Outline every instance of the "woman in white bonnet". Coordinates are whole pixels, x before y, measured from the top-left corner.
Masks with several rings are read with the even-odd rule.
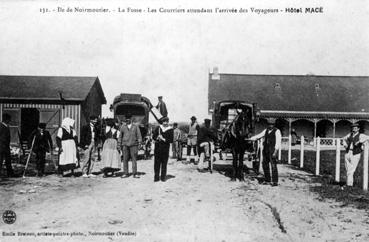
[[[59,173],[60,171],[63,176],[65,171],[71,170],[72,175],[74,175],[74,169],[78,166],[78,162],[77,147],[78,139],[76,131],[73,128],[74,120],[68,117],[63,119],[61,126],[58,131],[56,138],[56,142],[59,149],[59,162],[58,167]]]

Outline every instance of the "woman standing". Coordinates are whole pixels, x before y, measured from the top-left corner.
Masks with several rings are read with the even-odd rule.
[[[118,149],[117,141],[119,136],[119,130],[118,123],[114,123],[114,121],[112,120],[108,120],[106,125],[105,136],[105,141],[103,146],[102,155],[102,165],[103,169],[102,170],[104,174],[104,178],[109,176],[110,172],[112,177],[117,170],[118,172],[121,168],[121,164],[120,155]]]
[[[63,119],[62,124],[58,131],[56,138],[56,142],[59,149],[59,162],[58,169],[64,177],[64,171],[71,170],[72,175],[74,175],[74,170],[78,165],[78,160],[77,146],[78,140],[76,132],[73,128],[74,123],[74,119],[68,118]]]
[[[172,143],[173,139],[173,129],[169,125],[169,117],[165,117],[161,119],[161,125],[154,130],[153,137],[155,141],[154,156],[154,170],[155,174],[154,181],[155,182],[159,181],[159,176],[161,181],[165,182],[166,180],[167,168],[167,164],[169,156],[170,143]]]

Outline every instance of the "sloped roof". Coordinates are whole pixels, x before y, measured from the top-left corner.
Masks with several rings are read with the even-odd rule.
[[[93,86],[96,85],[103,104],[106,104],[106,100],[98,77],[81,77],[59,76],[14,76],[0,75],[0,100],[56,100],[54,101],[60,100],[60,93],[61,93],[66,102],[71,101],[84,101],[87,97]]]
[[[233,74],[219,74],[216,78],[212,78],[212,74],[209,74],[209,92],[208,96],[209,106],[211,110],[214,101],[233,99],[244,100],[251,103],[256,102],[261,110],[303,111],[336,112],[369,112],[369,77],[365,76],[341,76],[289,75],[255,75]]]

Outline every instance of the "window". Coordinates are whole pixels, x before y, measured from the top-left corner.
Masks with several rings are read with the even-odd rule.
[[[276,90],[280,90],[281,88],[280,83],[276,83],[275,82],[274,87]]]

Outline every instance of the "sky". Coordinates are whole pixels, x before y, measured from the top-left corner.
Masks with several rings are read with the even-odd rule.
[[[103,107],[103,116],[112,116],[108,108],[115,96],[121,93],[138,93],[149,98],[153,103],[157,104],[157,96],[162,95],[166,103],[171,121],[188,121],[193,114],[201,120],[208,117],[208,74],[217,66],[220,73],[254,74],[337,75],[369,76],[369,4],[363,0],[346,1],[235,1],[56,1],[6,1],[0,2],[0,75],[95,76],[99,76],[108,104]],[[197,13],[147,13],[147,9],[159,9],[160,7],[169,8],[243,8],[248,9],[248,13]],[[310,7],[323,7],[323,14],[288,13],[264,14],[251,13],[251,8],[263,9],[268,8],[284,9],[289,7],[301,8]],[[79,7],[83,8],[102,7],[110,9],[110,13],[95,13],[59,12],[41,13],[39,8],[57,9],[57,7]],[[116,10],[129,8],[140,8],[146,11],[142,13],[121,13]]]

